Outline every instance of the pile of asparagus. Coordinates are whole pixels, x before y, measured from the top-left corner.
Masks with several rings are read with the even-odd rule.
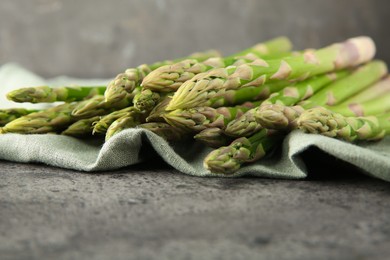
[[[204,160],[204,165],[211,173],[232,174],[246,163],[257,161],[267,155],[280,144],[286,134],[295,129],[300,129],[304,132],[323,135],[348,141],[369,140],[379,140],[390,132],[390,80],[385,62],[373,59],[375,54],[375,45],[372,39],[363,36],[354,38],[319,49],[309,49],[301,51],[292,51],[292,43],[285,37],[276,38],[223,58],[215,51],[194,54],[180,59],[160,62],[128,69],[118,75],[106,86],[70,87],[55,87],[43,86],[18,89],[7,94],[8,98],[16,102],[64,102],[59,105],[39,111],[17,108],[0,111],[1,133],[38,134],[54,133],[82,138],[89,136],[105,136],[106,141],[127,128],[142,128],[153,132],[170,142],[179,142],[189,137],[215,149]]]

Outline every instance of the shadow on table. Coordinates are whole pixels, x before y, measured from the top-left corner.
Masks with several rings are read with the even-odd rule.
[[[353,165],[349,163],[339,159],[331,155],[326,153],[315,147],[311,147],[301,154],[302,158],[307,166],[308,174],[308,178],[305,180],[335,180],[358,179],[367,178],[371,179],[373,178],[364,174],[364,171]]]

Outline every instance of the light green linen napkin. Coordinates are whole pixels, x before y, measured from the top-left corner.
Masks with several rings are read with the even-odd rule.
[[[197,176],[216,176],[203,168],[202,164],[203,158],[212,150],[200,144],[190,141],[171,145],[158,136],[146,130],[137,128],[124,131],[115,136],[105,143],[99,139],[78,139],[66,136],[50,135],[26,135],[10,134],[0,135],[0,159],[18,162],[38,162],[58,167],[91,172],[107,170],[113,170],[143,162],[153,162],[153,158],[156,154],[174,168],[184,173]],[[302,154],[313,146],[326,153],[361,169],[362,173],[390,182],[390,138],[381,141],[356,145],[318,135],[305,134],[295,130],[285,138],[280,149],[271,155],[255,163],[242,167],[234,176],[242,176],[246,175],[262,177],[298,179],[307,177],[306,163]],[[0,99],[1,107],[20,106],[20,104],[6,102],[4,96],[6,92],[17,87],[48,84],[54,86],[65,84],[104,84],[109,80],[82,80],[63,77],[47,80],[41,78],[14,64],[7,64],[0,68]],[[25,105],[31,108],[31,103]],[[329,157],[324,155],[324,159]]]

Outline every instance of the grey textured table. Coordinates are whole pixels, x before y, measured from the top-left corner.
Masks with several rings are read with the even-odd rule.
[[[300,181],[248,178],[232,179],[191,177],[176,172],[157,160],[153,168],[140,165],[116,171],[90,174],[37,165],[0,162],[0,259],[7,259],[385,259],[390,253],[390,219],[389,183],[367,177],[342,164],[337,167],[345,173],[334,171],[324,164],[321,172],[315,171],[308,180]]]

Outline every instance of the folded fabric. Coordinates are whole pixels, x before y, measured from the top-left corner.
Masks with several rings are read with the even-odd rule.
[[[105,143],[99,138],[78,139],[72,137],[56,135],[30,135],[8,134],[0,135],[0,159],[23,163],[37,162],[63,168],[92,172],[113,170],[139,163],[153,161],[153,157],[158,156],[178,171],[195,176],[221,176],[209,172],[202,167],[203,160],[211,149],[193,141],[170,144],[158,136],[144,129],[135,128],[126,130],[118,134]],[[322,151],[318,156],[323,156],[324,160],[329,159],[329,154],[358,168],[363,173],[390,182],[390,137],[378,142],[362,143],[357,145],[318,135],[305,134],[299,131],[292,131],[284,140],[282,145],[278,151],[256,162],[244,166],[232,176],[250,176],[297,179],[307,177],[306,163],[302,155],[307,150],[315,147]],[[109,80],[85,80],[63,77],[45,80],[14,64],[7,64],[0,67],[0,88],[1,107],[19,107],[23,105],[5,101],[4,97],[7,92],[18,87],[48,84],[54,86],[69,84],[105,84]],[[35,106],[31,104],[22,104],[28,107]]]

